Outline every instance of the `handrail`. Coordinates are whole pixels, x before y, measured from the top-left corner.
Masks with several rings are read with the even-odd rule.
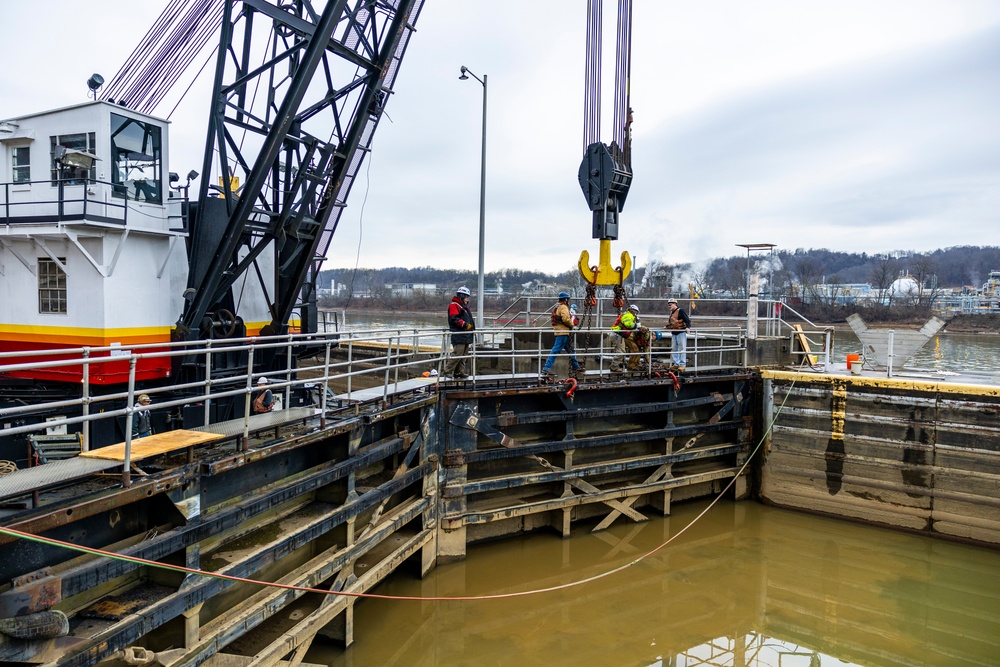
[[[794,314],[805,323],[816,330],[821,330],[825,328],[814,323],[797,311],[791,306],[784,302],[778,302],[772,301],[767,303],[773,304],[780,303],[782,315],[778,317],[778,321],[792,329],[792,325],[788,324],[784,317],[784,313],[786,310]]]
[[[267,377],[271,391],[284,393],[288,407],[292,389],[314,385],[327,386],[336,381],[347,389],[334,400],[354,401],[356,379],[367,377],[369,385],[380,386],[383,402],[406,378],[426,368],[440,371],[450,355],[450,333],[446,328],[375,329],[334,334],[290,334],[279,336],[137,345],[125,350],[109,347],[89,347],[0,353],[0,375],[32,370],[83,367],[82,385],[77,396],[29,404],[9,404],[0,408],[0,418],[15,424],[1,433],[4,438],[53,428],[82,426],[85,450],[90,447],[90,425],[97,421],[124,417],[130,422],[137,396],[142,392],[156,398],[153,409],[164,410],[203,402],[206,419],[213,400],[243,396],[248,406],[258,378]],[[481,333],[505,339],[503,346],[473,347],[468,355],[475,377],[486,373],[515,376],[527,372],[537,376],[550,351],[550,326],[511,330],[485,329]],[[235,351],[246,352],[247,362],[241,370],[230,369],[229,374],[170,386],[136,385],[135,367],[142,360],[203,356],[207,375],[211,375],[213,355]],[[722,365],[725,353],[741,353],[745,347],[744,332],[736,326],[693,331],[689,338],[689,370],[706,365]],[[591,370],[604,370],[612,363],[611,332],[610,328],[574,331],[577,358]],[[90,369],[109,363],[129,363],[129,380],[105,394],[94,394],[90,382]],[[261,373],[253,369],[253,358],[264,350],[285,353],[285,359],[301,358],[293,373],[285,369]],[[669,355],[669,348],[655,341],[643,357],[641,369],[651,373],[655,359]],[[325,421],[331,408],[326,389],[319,392],[320,419]],[[46,414],[63,416],[49,421],[27,422]],[[131,428],[126,428],[124,436],[127,449],[131,442]],[[244,408],[245,431],[249,429],[249,408]],[[589,332],[592,347],[581,348]]]
[[[93,218],[106,223],[127,224],[131,208],[130,203],[148,203],[158,206],[168,207],[173,203],[183,202],[184,198],[171,198],[166,191],[160,203],[131,200],[128,196],[115,196],[114,192],[119,191],[123,184],[89,178],[50,180],[49,179],[2,183],[3,209],[0,218],[6,224],[15,224],[21,219],[12,211],[13,207],[26,206],[39,207],[52,213],[31,215],[32,222],[45,222],[37,218],[50,218],[55,221],[82,217]],[[55,199],[46,198],[42,199],[27,198],[23,201],[12,200],[12,192],[30,191],[37,185],[49,185],[55,189]],[[105,194],[109,187],[113,196],[109,199],[96,199],[93,195],[98,194],[90,190],[98,185]],[[66,197],[66,188],[82,187],[82,194],[78,197]],[[79,212],[66,213],[66,204],[80,205]],[[92,209],[96,207],[105,207],[104,215],[94,215]],[[168,214],[164,219],[175,218],[179,216]],[[108,208],[116,211],[113,215]]]

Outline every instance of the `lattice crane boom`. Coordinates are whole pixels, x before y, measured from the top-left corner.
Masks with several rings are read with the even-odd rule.
[[[200,181],[199,202],[191,226],[191,262],[184,310],[177,323],[176,338],[197,338],[209,313],[221,309],[238,311],[233,285],[255,273],[262,284],[275,286],[269,306],[271,321],[262,333],[282,333],[292,312],[299,310],[306,328],[319,267],[328,249],[350,191],[386,105],[423,0],[347,0],[276,2],[265,0],[230,0],[225,3],[203,174],[221,173],[218,187],[206,177]],[[263,252],[274,252],[274,281],[262,276],[256,262]]]

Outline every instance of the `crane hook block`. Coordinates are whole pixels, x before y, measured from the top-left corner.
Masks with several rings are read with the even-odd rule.
[[[579,260],[578,267],[581,275],[587,282],[598,285],[617,285],[622,283],[632,270],[632,263],[630,254],[626,251],[621,253],[621,265],[617,267],[611,267],[611,239],[600,239],[599,244],[599,262],[597,266],[591,266],[588,250],[583,250]]]

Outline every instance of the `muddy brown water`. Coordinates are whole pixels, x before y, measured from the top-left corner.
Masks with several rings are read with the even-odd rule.
[[[328,665],[519,665],[744,665],[778,667],[833,665],[1000,665],[1000,552],[745,502],[719,504],[661,550],[620,572],[582,585],[521,597],[479,601],[418,601],[360,600],[355,609],[355,643],[347,650],[316,642],[306,660]],[[675,504],[673,516],[640,523],[621,523],[602,533],[590,534],[587,526],[577,526],[568,540],[547,532],[470,547],[466,561],[437,567],[422,581],[411,572],[398,572],[374,591],[382,594],[435,597],[506,594],[572,584],[631,562],[651,551],[692,522],[707,502]]]

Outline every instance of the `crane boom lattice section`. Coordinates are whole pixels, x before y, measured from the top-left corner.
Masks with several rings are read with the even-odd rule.
[[[188,300],[177,330],[191,337],[211,309],[238,307],[233,285],[251,275],[273,285],[270,333],[280,333],[294,310],[305,319],[319,266],[328,250],[348,196],[391,94],[401,62],[422,5],[422,0],[331,0],[327,2],[245,0],[225,3],[203,174],[220,174],[218,185],[208,178],[200,180],[200,204],[192,222]],[[263,252],[274,253],[274,282],[255,269]]]

